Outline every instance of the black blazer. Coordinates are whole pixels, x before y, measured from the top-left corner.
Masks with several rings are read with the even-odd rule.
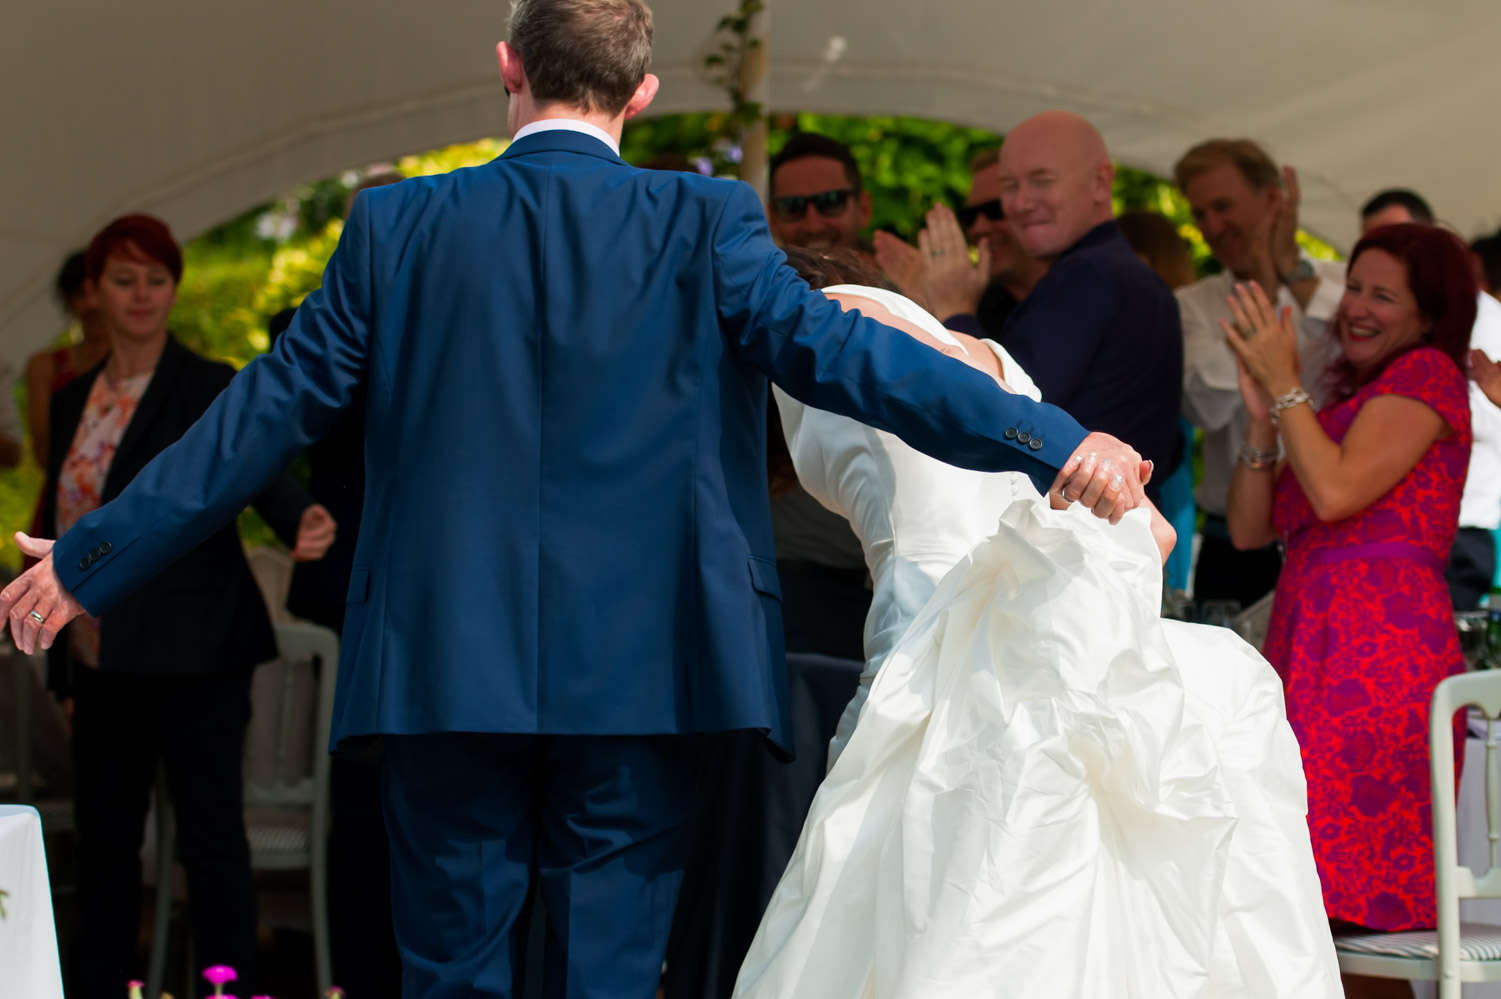
[[[307,447],[308,487],[315,501],[328,510],[339,527],[334,542],[321,560],[299,563],[294,567],[286,607],[295,615],[321,624],[341,633],[364,502],[365,482],[365,419],[364,388],[357,389],[350,404],[326,436]],[[275,315],[269,325],[272,346],[289,325],[297,310],[291,307]]]
[[[276,657],[277,651],[266,607],[249,569],[235,523],[230,522],[109,610],[102,618],[100,666],[111,671],[178,675],[218,673],[244,669]],[[101,499],[108,503],[161,451],[175,443],[233,379],[234,368],[193,353],[169,336],[152,379],[121,440],[107,474]],[[105,364],[101,364],[58,390],[50,404],[51,435],[47,482],[56,484],[91,390]],[[254,505],[285,543],[293,544],[302,512],[313,501],[286,473]],[[71,671],[65,635],[54,644],[49,660],[49,686],[64,694]],[[46,489],[42,510],[43,537],[56,537],[56,486]]]

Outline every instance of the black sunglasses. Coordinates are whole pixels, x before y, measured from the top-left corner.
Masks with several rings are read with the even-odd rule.
[[[1002,203],[998,198],[974,205],[961,207],[957,213],[962,228],[967,229],[973,225],[982,214],[991,221],[999,221],[1005,218]]]
[[[811,204],[822,218],[833,218],[843,214],[850,199],[859,193],[858,189],[848,188],[821,192],[807,196],[785,196],[771,198],[771,208],[777,219],[786,222],[796,222],[804,218],[808,208]]]

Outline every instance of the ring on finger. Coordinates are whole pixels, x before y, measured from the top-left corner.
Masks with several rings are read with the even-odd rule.
[[[28,616],[39,625],[45,623],[46,618],[33,609],[29,612]]]
[[[1247,327],[1237,326],[1236,331],[1242,339],[1248,340],[1256,335],[1257,330],[1253,327]]]

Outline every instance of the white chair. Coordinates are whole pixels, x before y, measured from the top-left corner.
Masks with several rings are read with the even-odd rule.
[[[1501,765],[1498,761],[1497,719],[1501,717],[1501,671],[1481,671],[1451,677],[1439,684],[1432,699],[1429,733],[1435,875],[1437,891],[1437,930],[1343,935],[1334,939],[1341,972],[1372,977],[1437,982],[1439,999],[1461,999],[1461,983],[1501,981],[1501,927],[1460,921],[1459,900],[1471,898],[1501,898]],[[1489,851],[1488,868],[1480,874],[1458,862],[1452,721],[1457,709],[1476,706],[1486,718],[1485,773]]]
[[[56,787],[48,787],[37,770],[68,770],[69,737],[62,712],[41,685],[36,668],[45,669],[43,656],[27,657],[7,642],[0,639],[0,673],[8,674],[8,693],[0,701],[8,701],[12,732],[11,747],[8,753],[0,752],[0,799],[33,806],[41,816],[45,836],[74,832],[75,824],[72,797],[57,797]],[[71,890],[71,886],[54,883],[54,895]]]
[[[320,995],[332,986],[326,884],[330,765],[328,752],[339,652],[338,638],[330,629],[303,622],[288,622],[275,625],[280,659],[258,667],[252,691],[252,716],[245,757],[245,821],[254,871],[307,869],[309,878],[310,919],[314,943],[317,982]],[[146,995],[159,996],[165,967],[175,844],[174,823],[164,794],[159,796],[156,914]],[[316,659],[321,664],[314,683],[312,664]]]

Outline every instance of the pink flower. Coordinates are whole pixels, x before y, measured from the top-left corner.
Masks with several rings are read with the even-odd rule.
[[[142,990],[144,986],[143,982],[136,980],[132,980],[127,983],[128,993],[128,999],[142,999]]]
[[[341,987],[334,985],[329,988],[324,994],[324,999],[345,999],[345,992]]]
[[[229,982],[237,980],[237,974],[233,968],[225,965],[217,965],[206,968],[202,973],[202,977],[215,986],[221,986]]]
[[[215,989],[214,995],[223,999],[234,999],[234,997],[226,996],[223,991],[223,986],[227,983],[237,980],[237,973],[232,967],[221,965],[207,967],[202,973],[202,977],[213,985]]]

